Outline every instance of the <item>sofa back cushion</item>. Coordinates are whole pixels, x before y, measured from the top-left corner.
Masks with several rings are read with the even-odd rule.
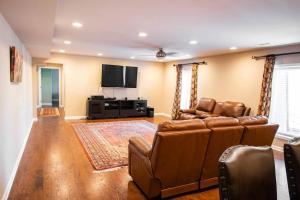
[[[192,119],[188,120],[177,120],[167,121],[163,122],[158,125],[157,132],[167,132],[171,131],[190,130],[201,129],[206,128],[206,126],[203,120],[199,119]]]
[[[216,101],[214,99],[210,98],[202,98],[198,101],[200,102],[197,104],[196,110],[198,110],[208,112],[212,112],[214,108]]]
[[[208,118],[204,120],[206,122],[206,126],[211,129],[210,138],[207,151],[201,176],[201,180],[210,180],[214,179],[215,181],[213,185],[217,183],[218,171],[218,159],[226,149],[232,146],[240,144],[241,139],[243,132],[244,127],[240,126],[238,120],[234,118],[226,117],[228,118],[222,117],[216,118]],[[200,184],[200,188],[210,186],[208,185],[204,185]]]
[[[154,141],[150,158],[152,168],[155,178],[160,180],[162,189],[173,187],[196,182],[200,179],[201,172],[209,138],[210,130],[204,127],[202,120],[193,120],[189,122],[171,122],[160,124]],[[202,125],[196,126],[194,125],[198,122]]]
[[[223,102],[216,102],[215,106],[213,110],[213,114],[219,115],[220,116],[222,114],[223,110],[222,105],[223,107]]]
[[[278,129],[278,124],[268,124],[268,120],[266,117],[258,116],[246,116],[244,117],[239,117],[238,119],[240,124],[245,127],[243,134],[242,141],[241,139],[241,144],[245,145],[256,146],[271,146],[276,133]]]
[[[222,114],[223,116],[232,117],[238,117],[243,116],[245,109],[245,105],[243,103],[239,102],[237,102],[225,101],[222,106],[223,112],[222,110]]]

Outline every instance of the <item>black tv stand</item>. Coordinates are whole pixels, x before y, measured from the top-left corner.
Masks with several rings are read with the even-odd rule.
[[[88,98],[87,103],[87,119],[103,119],[112,118],[133,117],[143,117],[147,116],[147,100],[111,100],[107,99],[97,100],[90,98]]]

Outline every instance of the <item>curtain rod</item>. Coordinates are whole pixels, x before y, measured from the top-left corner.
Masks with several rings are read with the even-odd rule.
[[[288,53],[275,54],[271,54],[262,56],[252,56],[252,59],[259,60],[257,59],[261,59],[271,56],[275,56],[275,57],[279,56],[290,55],[296,54],[300,54],[300,52],[290,52]]]
[[[207,65],[207,62],[203,61],[201,62],[197,62],[189,63],[177,64],[173,64],[173,66],[182,65],[189,65],[194,64],[203,65]]]

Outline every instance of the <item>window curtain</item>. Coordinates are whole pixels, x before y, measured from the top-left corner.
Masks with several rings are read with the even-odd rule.
[[[176,76],[176,87],[174,99],[172,113],[172,119],[178,119],[179,115],[180,106],[181,94],[182,78],[182,65],[177,65],[176,68],[177,75]]]
[[[195,108],[197,104],[197,99],[198,83],[198,64],[193,64],[192,67],[192,71],[191,88],[190,104],[190,108]]]
[[[272,86],[272,81],[274,68],[275,62],[275,56],[268,56],[265,61],[263,77],[261,91],[259,104],[258,109],[258,115],[263,115],[269,117],[270,107],[271,100]]]

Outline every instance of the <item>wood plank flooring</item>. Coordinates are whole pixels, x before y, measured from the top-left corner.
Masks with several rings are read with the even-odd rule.
[[[71,200],[82,199],[121,200],[124,199],[145,199],[143,195],[132,181],[127,171],[127,167],[112,171],[106,172],[95,172],[83,150],[70,124],[78,122],[86,122],[86,120],[68,121],[63,120],[63,116],[59,117],[41,117],[34,124],[24,153],[10,194],[9,199],[28,199],[32,200],[37,199],[73,199]],[[283,161],[282,160],[282,153],[276,152],[276,160],[279,176],[279,189],[282,199],[286,199],[287,195],[287,188]],[[219,199],[218,189],[214,188],[205,191],[179,196],[173,199],[183,199],[215,200]],[[156,117],[152,118],[142,118],[145,120],[155,123],[167,120],[165,117]],[[97,120],[100,121],[113,121],[111,120]],[[122,120],[131,120],[129,119],[119,119]]]

